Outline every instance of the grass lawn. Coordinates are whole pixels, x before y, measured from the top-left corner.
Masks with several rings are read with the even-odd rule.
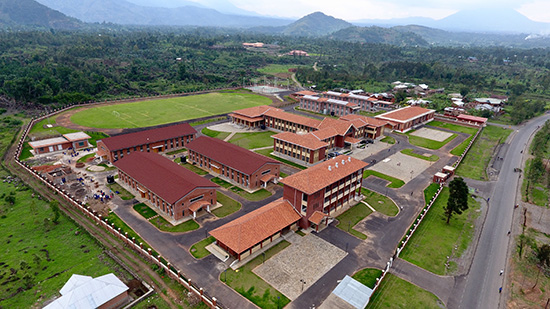
[[[122,234],[127,233],[128,233],[130,240],[133,236],[138,244],[141,243],[145,244],[143,245],[148,244],[132,229],[121,219],[113,212],[110,212],[107,218],[109,223],[109,224],[114,223],[116,229],[120,228]],[[156,251],[152,250],[152,254],[156,256],[158,254]],[[146,246],[150,247],[149,245]]]
[[[0,270],[1,285],[0,294],[0,308],[41,308],[46,300],[50,300],[54,296],[59,296],[59,291],[70,277],[74,273],[96,277],[113,272],[123,280],[132,278],[124,272],[119,272],[120,268],[108,255],[104,254],[103,249],[92,237],[62,213],[57,224],[52,223],[53,213],[45,200],[32,197],[33,191],[20,184],[17,189],[11,184],[0,182],[0,195],[2,199],[0,206],[0,244],[0,262],[2,266]],[[12,205],[4,201],[3,195],[9,195],[13,192],[16,203]],[[9,174],[0,168],[0,175],[2,179]]]
[[[77,162],[86,163],[87,161],[87,159],[92,158],[95,156],[95,153],[91,153],[91,154],[86,155],[78,159]]]
[[[174,226],[165,219],[160,216],[149,221],[160,230],[162,231],[176,233],[183,233],[195,230],[201,226],[193,220],[189,220]]]
[[[190,249],[190,252],[195,258],[200,259],[205,257],[209,255],[210,253],[205,247],[212,243],[216,240],[214,237],[210,236],[209,237],[202,240],[192,245]]]
[[[427,126],[430,126],[442,128],[443,128],[457,132],[464,133],[472,135],[475,135],[478,130],[477,128],[474,128],[460,125],[438,121],[432,121],[427,124]]]
[[[135,205],[134,204],[133,209],[136,211],[146,219],[148,219],[158,214],[152,209],[150,207],[143,203],[140,203]]]
[[[439,160],[439,157],[436,155],[432,155],[428,157],[421,154],[415,153],[413,149],[405,149],[401,150],[401,153],[417,158],[428,161],[434,162]]]
[[[405,183],[404,181],[387,175],[381,173],[376,171],[370,170],[365,170],[362,178],[366,178],[370,176],[374,176],[380,178],[390,181],[390,184],[387,185],[387,187],[392,188],[398,188],[402,187]]]
[[[352,228],[356,225],[356,224],[372,213],[372,210],[362,203],[359,203],[337,217],[339,223],[337,227],[344,231],[345,231],[363,240],[367,238],[367,236],[360,232]]]
[[[428,203],[437,192],[438,188],[439,190],[440,185],[436,183],[431,183],[424,191],[424,196],[426,204]]]
[[[223,205],[222,207],[212,210],[212,213],[218,217],[218,218],[222,218],[227,216],[241,209],[242,204],[234,200],[222,193],[218,191],[217,194],[217,201]]]
[[[478,180],[487,180],[486,169],[492,157],[494,150],[497,145],[505,142],[508,136],[512,131],[512,130],[494,126],[486,126],[483,130],[474,143],[466,156],[459,166],[456,172],[457,175]]]
[[[292,162],[288,160],[283,159],[279,157],[272,155],[273,149],[261,149],[263,150],[259,150],[255,151],[255,152],[263,155],[291,166],[301,169],[305,169],[307,168],[303,166],[296,163]]]
[[[366,202],[377,211],[382,213],[388,216],[396,216],[399,210],[396,204],[392,200],[385,196],[375,192],[369,190],[365,188],[361,188],[361,192],[365,197],[364,201]]]
[[[458,156],[462,155],[462,154],[469,144],[470,142],[474,137],[473,135],[466,139],[460,144],[453,149],[450,153],[453,155]]]
[[[173,155],[178,154],[184,152],[188,151],[187,150],[186,148],[181,148],[183,149],[179,149],[174,151],[167,152],[166,155]]]
[[[208,173],[207,171],[203,170],[200,168],[192,164],[186,163],[184,164],[182,164],[182,166],[192,171],[197,174],[202,176],[203,175],[207,175]]]
[[[263,74],[267,74],[272,75],[283,73],[289,73],[290,75],[289,69],[294,68],[302,67],[304,65],[297,65],[289,64],[291,65],[285,64],[270,64],[268,65],[257,69],[257,71]]]
[[[358,281],[364,285],[372,289],[375,285],[376,283],[376,279],[380,277],[382,274],[382,270],[369,268],[367,268],[359,271],[355,273],[352,277],[354,279]]]
[[[224,120],[228,119],[228,118],[224,116],[225,117],[218,117],[202,120],[188,123],[192,126],[195,126],[208,123]]]
[[[222,272],[220,276],[220,280],[248,299],[261,308],[282,308],[290,302],[288,298],[279,292],[251,271],[261,264],[264,256],[260,255],[242,267],[235,271],[230,268],[225,272]],[[265,252],[265,256],[266,260],[270,258],[291,244],[284,240],[279,243]]]
[[[425,148],[434,150],[439,149],[445,145],[458,136],[457,134],[454,134],[449,137],[443,141],[437,141],[420,137],[409,134],[415,131],[411,131],[405,134],[409,137],[409,143],[413,145]]]
[[[444,206],[446,205],[449,195],[449,190],[446,186],[442,192],[402,252],[400,257],[420,267],[439,275],[448,275],[453,272],[454,265],[450,265],[450,269],[446,269],[447,256],[458,258],[470,244],[474,231],[474,222],[479,214],[476,210],[480,208],[479,203],[469,196],[468,201],[469,209],[460,215],[454,215],[451,219],[450,223],[446,225],[446,219],[444,213]],[[456,245],[458,250],[453,250]]]
[[[207,128],[203,128],[201,132],[205,135],[210,137],[217,138],[223,140],[231,134],[228,132],[215,131]]]
[[[269,131],[268,130],[264,132],[242,133],[238,133],[233,136],[229,141],[231,143],[239,146],[246,149],[252,149],[273,146],[273,139],[270,137],[276,133]]]
[[[359,114],[362,115],[370,117],[373,117],[387,112],[388,111],[381,110],[380,111],[372,112],[363,111],[359,111]]]
[[[250,193],[238,187],[234,186],[229,189],[244,198],[250,201],[260,201],[271,196],[273,194],[272,193],[263,188],[254,192],[255,193]]]
[[[71,119],[74,123],[85,126],[99,128],[134,128],[145,127],[223,114],[239,109],[262,105],[267,105],[271,104],[271,100],[265,97],[249,93],[217,93],[204,94],[144,101],[120,104],[101,106],[82,110],[74,114]]]
[[[382,137],[381,141],[389,144],[395,144],[396,142],[396,141],[393,137],[389,136],[387,136],[383,138]]]
[[[227,189],[233,186],[234,185],[218,177],[215,177],[211,179],[212,182],[217,184]]]
[[[111,183],[113,184],[108,184],[108,187],[123,200],[130,200],[134,198],[134,195],[132,194],[117,183]]]
[[[370,301],[366,308],[367,309],[380,308],[408,308],[439,309],[443,307],[442,303],[435,295],[391,274],[387,274],[380,286],[371,297]]]
[[[529,179],[529,177],[523,177],[522,186],[522,200],[540,206],[548,206],[549,191],[545,183],[546,177],[543,175],[539,181],[540,182],[532,183]],[[525,167],[525,174],[529,173],[530,167],[533,159],[527,159]],[[527,187],[529,184],[529,189]]]

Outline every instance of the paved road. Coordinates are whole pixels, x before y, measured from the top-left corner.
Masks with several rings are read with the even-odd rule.
[[[473,261],[467,276],[464,280],[460,280],[457,287],[459,292],[454,294],[451,298],[448,305],[449,308],[494,308],[505,307],[505,303],[501,303],[499,288],[504,286],[503,281],[505,276],[500,276],[499,271],[506,268],[506,263],[509,241],[507,233],[511,228],[513,209],[516,199],[516,189],[519,184],[519,174],[514,172],[512,168],[520,166],[523,154],[519,152],[526,148],[526,143],[537,128],[550,118],[550,114],[532,120],[514,131],[508,140],[507,154],[498,153],[503,158],[502,169],[490,196],[488,214],[479,239]]]

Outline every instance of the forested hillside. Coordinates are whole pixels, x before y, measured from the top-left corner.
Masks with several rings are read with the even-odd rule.
[[[432,89],[444,87],[448,91],[476,93],[487,92],[518,97],[528,95],[528,100],[546,98],[550,89],[550,51],[543,49],[410,47],[401,47],[384,44],[354,43],[316,38],[295,38],[287,36],[250,35],[238,34],[218,29],[151,29],[145,30],[96,30],[88,32],[0,32],[0,49],[4,51],[0,56],[0,93],[9,98],[24,102],[44,104],[75,102],[97,99],[147,95],[197,90],[209,88],[235,86],[251,82],[262,75],[257,69],[270,64],[287,64],[298,67],[297,78],[305,85],[315,85],[320,90],[340,88],[361,88],[371,92],[391,90],[391,82],[398,80],[429,84]],[[259,42],[270,44],[275,49],[249,50],[242,47],[242,42]],[[312,57],[293,57],[284,54],[293,49],[306,50]],[[311,68],[316,61],[318,71]]]

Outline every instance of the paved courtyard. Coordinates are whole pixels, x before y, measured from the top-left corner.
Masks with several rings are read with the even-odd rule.
[[[347,254],[346,252],[324,240],[312,234],[302,237],[297,234],[293,234],[288,240],[293,244],[273,257],[272,257],[263,264],[254,269],[255,273],[287,297],[292,300],[296,299],[302,292],[306,290],[344,258]]]
[[[358,148],[354,149],[352,154],[350,156],[357,159],[362,160],[366,158],[383,150],[385,150],[391,146],[390,144],[383,142],[379,141],[375,141],[375,143],[371,144],[365,144],[367,145],[364,149]]]
[[[424,127],[420,129],[411,133],[410,135],[437,141],[441,142],[445,140],[453,135],[452,133],[442,131]]]
[[[417,158],[398,152],[383,160],[377,163],[373,166],[367,169],[376,171],[402,180],[406,183],[413,179],[423,172],[435,162],[432,162]]]

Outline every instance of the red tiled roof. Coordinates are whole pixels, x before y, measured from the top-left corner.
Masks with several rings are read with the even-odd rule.
[[[308,220],[313,223],[317,225],[319,225],[325,217],[328,217],[328,215],[324,213],[319,211],[315,211],[310,217]]]
[[[336,128],[330,127],[328,127],[326,128],[311,132],[310,134],[314,136],[318,139],[322,141],[335,136],[342,135],[344,134],[339,134],[339,133]]]
[[[160,155],[155,153],[139,152],[134,152],[132,155],[126,156],[112,163],[125,173],[169,203],[174,203],[198,187],[217,188],[217,185],[183,167]]]
[[[307,194],[312,194],[345,177],[366,167],[368,164],[364,162],[345,155],[344,155],[331,159],[287,177],[281,180],[283,184],[287,185]],[[339,167],[335,167],[337,163]]]
[[[290,113],[284,111],[279,109],[273,109],[266,112],[265,115],[275,118],[303,125],[310,127],[317,127],[321,122],[321,121],[311,118]]]
[[[267,175],[263,175],[260,179],[260,181],[266,183],[275,178],[277,178],[277,176],[272,174],[265,174]]]
[[[265,105],[261,105],[263,106],[256,106],[248,108],[237,110],[232,113],[252,118],[254,118],[263,116],[267,111],[272,110],[277,110],[281,111],[279,109]]]
[[[400,122],[400,123],[407,122],[414,119],[431,113],[435,113],[435,110],[428,109],[416,106],[408,106],[403,108],[392,111],[376,116],[374,116],[378,119]]]
[[[255,122],[264,120],[264,118],[263,116],[253,117],[249,117],[247,116],[234,113],[229,114],[230,117],[234,117],[235,118],[240,119],[251,122]]]
[[[341,135],[345,135],[348,131],[352,125],[350,122],[331,118],[327,118],[322,119],[324,120],[319,124],[317,128],[319,129],[332,128],[336,130],[337,134]]]
[[[298,95],[313,95],[313,96],[317,95],[317,93],[313,91],[303,90],[305,91],[300,91],[293,94]]]
[[[352,144],[356,144],[360,142],[361,140],[348,136],[346,136],[344,140],[344,142]]]
[[[350,121],[355,125],[359,125],[357,121],[359,121],[365,125],[371,126],[374,127],[381,127],[387,124],[387,121],[361,115],[353,114],[349,114],[338,119],[346,121]]]
[[[293,144],[298,145],[311,150],[316,150],[328,146],[327,143],[321,141],[317,138],[311,133],[303,135],[289,132],[283,132],[272,136],[273,138],[288,142]]]
[[[186,148],[201,154],[211,159],[248,175],[252,174],[264,165],[268,163],[281,164],[280,162],[253,152],[230,143],[214,138],[205,136],[201,136],[186,145]]]
[[[470,115],[460,114],[462,115],[458,115],[457,118],[458,119],[469,121],[473,121],[483,123],[487,122],[488,119],[483,117],[479,117]]]
[[[207,200],[203,200],[205,199],[201,200],[200,200],[193,203],[189,206],[189,210],[193,212],[195,212],[202,208],[203,207],[207,205],[210,205],[210,202]]]
[[[281,198],[234,220],[209,232],[212,236],[235,252],[241,253],[247,250],[276,233],[298,221],[301,217],[289,202]]]
[[[140,145],[162,141],[182,136],[196,134],[196,130],[187,123],[182,123],[180,124],[151,129],[130,133],[118,135],[107,138],[101,140],[107,147],[111,151],[129,148]]]

